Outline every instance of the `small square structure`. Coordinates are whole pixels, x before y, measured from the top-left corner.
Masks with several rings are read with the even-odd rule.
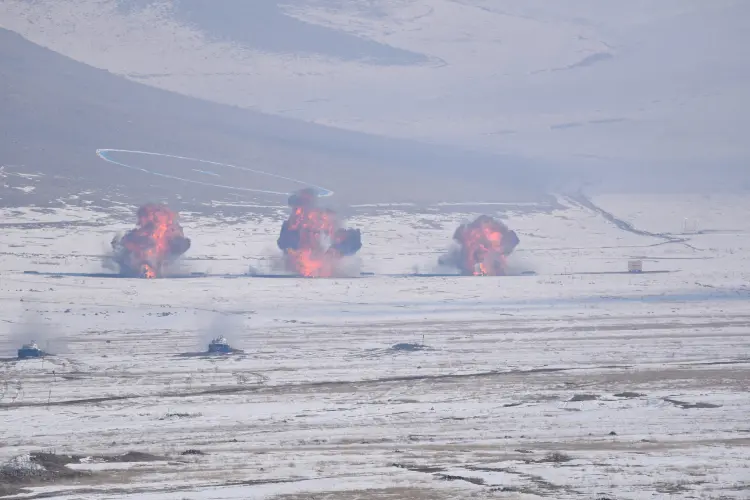
[[[643,270],[642,261],[640,260],[629,260],[628,263],[628,272],[631,273],[641,273]]]

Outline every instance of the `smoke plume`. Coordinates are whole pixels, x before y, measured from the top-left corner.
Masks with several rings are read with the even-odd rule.
[[[24,344],[36,342],[40,349],[48,353],[62,354],[68,349],[63,339],[63,334],[58,330],[53,328],[53,324],[48,320],[42,320],[43,312],[35,310],[25,310],[17,321],[13,323],[8,334],[7,339],[14,352]]]
[[[439,260],[439,265],[457,268],[463,275],[487,275],[498,276],[507,274],[507,258],[519,243],[518,235],[501,222],[487,215],[482,215],[470,223],[463,224],[456,229],[453,238],[455,244],[448,254],[441,256]]]
[[[137,227],[131,230],[121,237],[117,236],[112,240],[113,258],[118,265],[121,274],[130,277],[155,278],[163,277],[166,265],[176,259],[190,248],[191,241],[184,236],[182,228],[177,221],[178,216],[164,205],[160,204],[148,204],[139,208],[137,215]]]
[[[288,203],[292,210],[290,217],[283,223],[277,245],[284,252],[286,269],[305,277],[332,277],[341,271],[341,258],[353,255],[362,247],[360,229],[344,229],[335,212],[329,209],[318,207],[318,193],[310,187],[293,194],[289,199]]]
[[[209,318],[202,319],[199,323],[200,326],[196,332],[198,347],[204,350],[211,341],[219,336],[223,336],[231,341],[235,341],[240,333],[245,329],[243,317],[240,315],[215,313]]]

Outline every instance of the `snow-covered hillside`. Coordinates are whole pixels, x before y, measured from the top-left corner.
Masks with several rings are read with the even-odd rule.
[[[706,167],[734,172],[736,178],[749,154],[742,134],[748,124],[750,62],[742,54],[748,38],[744,25],[750,5],[740,0],[600,3],[593,0],[559,3],[539,1],[481,0],[377,0],[373,1],[299,0],[283,2],[128,0],[80,0],[72,9],[66,2],[5,0],[0,7],[0,26],[19,32],[30,40],[85,62],[141,82],[195,96],[286,116],[358,130],[554,160],[555,164],[596,169],[628,164],[631,170],[680,169],[683,176]]]

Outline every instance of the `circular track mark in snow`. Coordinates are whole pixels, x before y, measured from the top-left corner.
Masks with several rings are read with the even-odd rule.
[[[255,169],[224,163],[170,154],[134,150],[102,148],[96,150],[97,156],[109,163],[164,178],[212,187],[238,191],[253,192],[286,196],[291,193],[227,185],[181,177],[156,171],[115,160],[109,157],[109,153],[119,153],[163,157],[215,166],[225,167],[283,180],[309,187],[313,187],[319,191],[319,196],[331,196],[334,191],[299,180]],[[198,169],[192,170],[211,177],[221,178],[220,174],[210,171]]]

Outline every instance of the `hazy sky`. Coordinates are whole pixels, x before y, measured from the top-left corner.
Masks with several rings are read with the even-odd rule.
[[[225,1],[77,0],[75,8],[56,0],[4,0],[0,6],[0,24],[58,52],[144,83],[191,95],[275,114],[360,131],[524,156],[557,164],[605,171],[678,172],[685,175],[704,175],[708,168],[748,178],[750,147],[745,136],[750,124],[750,62],[746,47],[750,46],[750,2],[743,0],[633,0],[628,2],[519,0],[354,0]]]

